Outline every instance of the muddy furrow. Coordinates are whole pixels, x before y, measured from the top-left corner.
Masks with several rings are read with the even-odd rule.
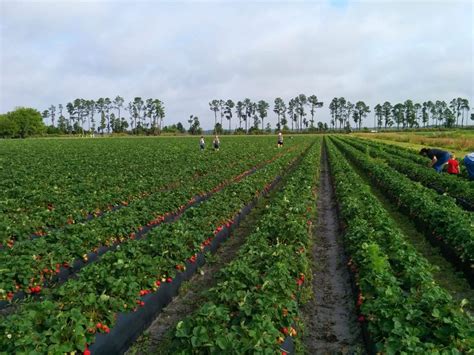
[[[319,195],[318,202],[318,222],[315,234],[315,241],[313,249],[313,281],[312,285],[314,293],[314,299],[306,305],[304,310],[306,321],[305,349],[308,354],[344,353],[364,352],[360,329],[357,320],[350,280],[350,276],[347,268],[337,213],[335,196],[333,191],[326,152],[323,150],[321,166]]]

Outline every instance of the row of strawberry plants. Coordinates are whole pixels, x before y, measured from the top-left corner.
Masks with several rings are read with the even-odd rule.
[[[246,240],[235,260],[217,274],[218,284],[206,293],[206,301],[197,311],[178,323],[173,332],[169,353],[274,353],[281,348],[285,353],[289,348],[285,338],[292,337],[293,341],[299,338],[299,307],[304,298],[303,293],[305,276],[310,274],[309,254],[312,236],[311,225],[315,215],[316,196],[321,146],[320,139],[303,160],[298,169],[292,173],[281,190],[276,193],[266,208],[264,215],[255,226],[255,230]]]
[[[345,157],[345,151],[339,152],[332,142],[327,142],[331,171],[344,232],[344,245],[350,257],[348,264],[353,274],[358,293],[356,303],[359,314],[359,320],[364,326],[374,347],[373,351],[390,354],[401,353],[439,353],[443,352],[456,353],[469,351],[474,345],[473,319],[455,304],[448,292],[436,284],[431,273],[431,267],[428,261],[422,257],[407,240],[394,221],[375,196],[371,193],[371,189],[353,169]]]
[[[419,151],[413,149],[400,146],[388,143],[373,140],[369,139],[363,139],[367,144],[376,146],[378,143],[386,152],[402,158],[407,159],[424,167],[428,166],[429,160],[427,158],[419,155]],[[464,167],[464,161],[460,159],[461,173],[459,176],[463,180],[468,180],[467,170]],[[449,149],[441,148],[440,149],[449,151]]]
[[[108,332],[114,326],[118,312],[130,311],[144,304],[140,297],[159,288],[162,282],[172,282],[177,272],[183,270],[186,260],[193,260],[202,249],[209,244],[216,233],[229,223],[240,210],[257,196],[268,188],[268,184],[287,169],[301,151],[301,149],[275,161],[235,184],[229,185],[199,205],[184,212],[180,219],[171,224],[162,224],[148,233],[146,237],[135,241],[127,240],[113,253],[106,253],[98,263],[91,264],[80,271],[76,279],[72,279],[57,288],[46,290],[42,296],[42,302],[26,303],[18,307],[17,313],[4,318],[0,324],[0,348],[8,352],[14,351],[31,352],[31,351],[56,353],[83,350],[94,341],[97,332]]]
[[[448,196],[440,195],[432,190],[414,182],[387,165],[373,159],[340,140],[334,141],[354,163],[367,173],[370,179],[376,184],[406,213],[417,222],[418,226],[422,229],[428,237],[443,245],[447,253],[449,252],[463,268],[471,283],[474,279],[474,231],[472,227],[474,220],[473,214],[463,210],[457,206],[454,199]]]
[[[371,156],[383,159],[387,164],[399,172],[404,174],[413,180],[419,182],[425,186],[432,188],[440,193],[444,193],[456,199],[459,205],[470,211],[474,211],[474,188],[471,188],[470,182],[452,175],[442,174],[437,173],[434,169],[430,169],[425,166],[421,166],[408,159],[401,158],[393,154],[388,153],[384,151],[384,144],[375,142],[369,144],[364,140],[351,138],[349,139],[343,139],[343,141],[353,146],[359,150],[365,152]]]
[[[272,152],[268,151],[255,154],[255,152],[247,152],[241,155],[242,160],[235,161],[233,158],[222,157],[220,174],[219,176],[213,168],[214,162],[206,161],[199,162],[200,168],[206,170],[198,176],[191,177],[187,177],[184,171],[178,180],[165,188],[158,184],[157,189],[152,191],[143,192],[138,196],[121,202],[120,206],[111,206],[105,211],[95,209],[93,216],[108,219],[112,218],[115,219],[122,218],[121,214],[127,215],[128,211],[124,212],[122,211],[125,207],[129,208],[141,209],[145,208],[151,204],[153,200],[158,200],[176,192],[186,191],[188,196],[193,193],[192,186],[198,185],[194,190],[195,195],[200,193],[199,186],[202,180],[211,183],[213,180],[215,184],[221,180],[223,173],[231,172],[236,173],[240,170],[248,169],[254,165],[270,158]],[[71,232],[71,225],[79,225],[83,228],[90,228],[84,224],[84,219],[79,216],[75,219],[71,215],[62,217],[67,217],[67,223],[61,228],[55,228],[48,230],[45,225],[35,231],[34,238],[27,234],[14,234],[9,236],[5,235],[2,237],[9,239],[5,240],[0,239],[0,248],[3,244],[11,249],[17,241],[23,241],[48,236],[48,234],[54,234],[63,239],[63,234],[67,234]],[[101,224],[94,218],[89,218],[87,222],[91,224],[91,229],[95,228],[91,222]],[[113,216],[109,216],[112,212],[117,213]],[[150,218],[142,220],[145,222]]]
[[[144,140],[125,141],[111,140],[94,142],[86,141],[54,141],[48,140],[34,143],[34,150],[30,152],[12,149],[15,155],[7,163],[2,183],[2,208],[5,217],[9,218],[17,228],[24,225],[25,230],[18,230],[8,224],[8,234],[32,233],[43,226],[49,225],[66,224],[69,218],[79,220],[97,209],[103,209],[142,194],[155,188],[161,188],[173,182],[177,173],[182,169],[188,174],[192,174],[194,169],[189,169],[191,160],[185,156],[176,163],[165,157],[173,151],[171,146],[161,144],[156,152],[150,152]],[[153,159],[157,164],[149,164],[146,159]],[[162,153],[163,157],[158,157],[156,153]],[[159,167],[165,167],[165,171],[160,171]]]
[[[37,286],[41,287],[48,281],[54,279],[65,268],[75,268],[76,260],[81,259],[87,263],[91,251],[96,252],[104,247],[116,246],[129,238],[133,239],[139,237],[152,228],[157,226],[169,216],[173,216],[181,212],[186,208],[196,203],[198,197],[205,197],[208,192],[212,193],[229,183],[239,180],[260,167],[280,157],[283,152],[270,159],[260,163],[255,167],[242,173],[242,169],[248,167],[248,162],[239,163],[228,169],[214,170],[204,178],[197,181],[185,182],[179,189],[156,194],[148,198],[134,202],[129,207],[95,220],[87,224],[82,223],[70,225],[66,229],[54,231],[50,234],[32,241],[17,242],[11,248],[0,253],[0,263],[4,266],[0,272],[0,299],[12,299],[15,293],[22,292],[37,294]],[[229,178],[239,172],[239,175]],[[216,186],[216,180],[221,182]]]
[[[184,179],[197,178],[221,163],[248,159],[255,155],[261,158],[270,154],[276,149],[266,141],[259,140],[243,149],[236,149],[236,144],[232,141],[229,148],[216,154],[203,154],[196,150],[191,140],[161,140],[138,139],[134,140],[105,140],[100,143],[67,141],[58,146],[56,141],[43,141],[38,150],[29,154],[23,151],[10,156],[0,174],[0,243],[35,233],[41,234],[47,228],[67,225],[71,220],[83,221],[93,216],[160,190],[176,187]],[[72,145],[78,151],[73,153],[69,150]]]

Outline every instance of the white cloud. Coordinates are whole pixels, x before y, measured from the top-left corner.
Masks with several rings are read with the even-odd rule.
[[[287,99],[300,93],[315,94],[324,101],[326,108],[320,109],[319,118],[329,121],[327,106],[333,96],[344,96],[352,101],[363,100],[372,106],[379,102],[390,101],[437,99],[449,100],[455,96],[464,96],[473,101],[473,4],[467,1],[457,2],[344,2],[333,5],[327,2],[301,1],[292,2],[252,1],[113,2],[109,1],[85,2],[58,1],[54,2],[21,2],[3,1],[0,6],[1,37],[0,88],[0,113],[21,105],[44,109],[52,103],[66,103],[77,97],[92,98],[121,95],[130,100],[136,96],[161,98],[165,103],[168,123],[186,120],[190,114],[198,115],[207,129],[214,120],[207,103],[214,98],[239,100],[248,97],[254,100],[263,99],[272,102],[277,95]]]

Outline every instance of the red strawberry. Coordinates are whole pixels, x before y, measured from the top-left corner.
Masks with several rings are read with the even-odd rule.
[[[91,351],[86,347],[83,353],[83,355],[91,355]]]
[[[172,282],[172,278],[170,277],[169,276],[166,280],[167,283],[171,283]]]
[[[155,284],[158,288],[161,284],[162,283],[158,280],[157,281],[156,279]]]
[[[284,335],[288,335],[289,333],[288,329],[285,327],[284,326],[281,330],[281,331]]]

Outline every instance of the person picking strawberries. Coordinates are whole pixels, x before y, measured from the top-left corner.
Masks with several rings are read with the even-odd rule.
[[[440,174],[443,168],[443,167],[448,161],[450,157],[450,153],[446,151],[438,149],[428,148],[422,148],[419,154],[425,156],[426,156],[431,159],[430,165],[429,166],[433,167]]]
[[[459,163],[456,159],[455,155],[453,153],[450,157],[450,158],[447,163],[447,172],[450,174],[454,175],[458,175],[460,172]]]

